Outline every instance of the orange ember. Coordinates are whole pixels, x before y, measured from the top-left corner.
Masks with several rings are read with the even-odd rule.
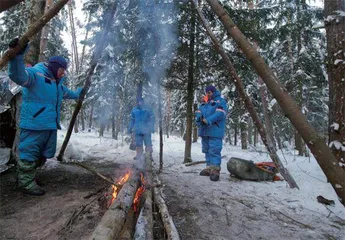
[[[120,189],[119,187],[112,185],[112,194],[111,205],[116,198]],[[128,173],[126,173],[118,182],[117,180],[117,184],[122,185],[129,179],[130,173],[129,171]]]
[[[141,181],[142,185],[138,188],[134,198],[133,203],[134,212],[138,212],[137,211],[139,207],[141,197],[145,190],[144,184],[144,180],[145,180],[143,175],[141,172]]]

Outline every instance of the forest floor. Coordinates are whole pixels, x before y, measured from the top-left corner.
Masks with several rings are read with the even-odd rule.
[[[285,163],[301,189],[289,189],[286,182],[260,182],[242,181],[230,176],[226,169],[226,162],[231,157],[239,157],[256,161],[269,161],[268,156],[264,151],[242,150],[238,147],[224,145],[222,168],[220,182],[211,182],[208,177],[199,176],[200,170],[205,166],[201,165],[186,167],[182,164],[183,160],[184,141],[176,136],[164,140],[164,170],[159,176],[163,184],[163,194],[171,215],[182,239],[297,239],[345,239],[345,209],[336,199],[336,195],[313,158],[298,157],[286,151],[284,157]],[[100,195],[105,192],[109,184],[95,175],[75,165],[58,163],[54,160],[50,160],[38,173],[39,180],[45,184],[46,195],[39,197],[26,196],[15,190],[15,173],[10,170],[0,176],[0,239],[88,239],[103,215],[106,209],[98,200]],[[129,150],[124,140],[115,141],[109,137],[98,138],[96,133],[80,133],[72,136],[71,144],[66,153],[66,157],[78,160],[107,176],[119,179],[134,163],[134,152]],[[318,194],[336,201],[335,206],[326,206],[315,201]],[[193,145],[193,161],[203,160],[199,142]],[[158,167],[158,136],[154,136],[154,168]],[[59,136],[60,143],[63,138],[63,132]],[[101,190],[99,194],[89,196]]]

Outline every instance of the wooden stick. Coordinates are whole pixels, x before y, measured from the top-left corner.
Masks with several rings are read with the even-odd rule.
[[[5,52],[0,61],[0,70],[4,67],[5,67],[8,62],[9,61],[14,58],[19,51],[23,49],[32,37],[36,34],[60,11],[69,0],[59,0],[55,5],[36,22],[32,25],[29,27],[28,31],[24,33],[18,42],[18,45],[14,48],[9,49]]]
[[[161,190],[155,187],[154,190],[154,200],[157,205],[158,205],[162,220],[169,240],[178,240],[180,239],[179,234],[169,213],[168,209],[162,196],[161,195]],[[155,180],[157,183],[161,183],[160,182],[157,175],[155,176]]]
[[[101,221],[92,234],[90,239],[95,240],[107,240],[118,239],[126,219],[128,212],[132,205],[134,197],[139,185],[139,172],[133,171],[129,179],[123,186],[118,195],[116,199],[102,218]]]
[[[89,171],[98,176],[109,183],[117,187],[121,187],[120,188],[124,185],[120,185],[114,182],[112,179],[101,174],[94,169],[81,163],[77,162],[72,162],[68,164],[73,164],[83,168]]]
[[[64,140],[57,158],[59,161],[63,161],[63,156],[72,133],[73,127],[86,95],[91,85],[91,78],[98,63],[98,62],[102,55],[103,50],[104,50],[107,37],[112,25],[114,17],[117,7],[118,1],[114,1],[111,11],[107,15],[109,16],[98,45],[96,45],[87,74],[84,84],[82,92],[81,92],[76,106],[72,115],[68,129]]]
[[[186,163],[185,166],[190,166],[200,164],[206,163],[206,161],[196,161],[194,162]]]

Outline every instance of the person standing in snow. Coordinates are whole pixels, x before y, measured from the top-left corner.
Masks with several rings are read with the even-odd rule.
[[[220,173],[221,165],[221,161],[222,139],[224,137],[225,129],[226,117],[228,109],[227,108],[226,101],[220,96],[220,92],[216,90],[214,86],[211,85],[206,87],[206,96],[203,100],[196,112],[196,124],[198,127],[198,134],[202,139],[202,152],[205,153],[206,163],[206,168],[201,171],[200,174],[202,176],[209,176],[211,181],[218,181]]]
[[[28,49],[28,45],[18,53],[9,63],[8,74],[11,80],[22,87],[22,101],[20,117],[20,125],[19,159],[17,163],[17,177],[18,187],[23,193],[38,196],[44,195],[45,191],[36,183],[36,168],[43,165],[47,158],[53,158],[56,152],[57,134],[57,129],[61,129],[60,122],[60,111],[63,98],[74,99],[78,99],[82,88],[80,88],[75,92],[68,89],[63,83],[64,79],[63,77],[67,68],[67,63],[64,57],[58,56],[51,57],[47,63],[39,63],[32,67],[25,68],[24,61],[24,54]],[[17,37],[8,44],[10,48],[16,47],[18,43]]]
[[[154,131],[155,117],[152,110],[150,106],[144,103],[144,99],[138,96],[137,101],[137,105],[133,108],[131,112],[131,116],[128,128],[128,134],[131,134],[133,130],[135,135],[136,153],[136,157],[133,159],[140,159],[143,153],[143,141],[145,145],[145,153],[149,152],[151,155],[153,151],[151,135]]]

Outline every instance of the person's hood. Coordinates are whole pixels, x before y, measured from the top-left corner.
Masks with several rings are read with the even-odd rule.
[[[41,75],[43,72],[44,77],[46,77],[51,80],[56,81],[56,80],[51,72],[48,68],[47,63],[39,62],[41,63],[38,63],[34,66],[35,68],[40,70],[41,71],[39,75]],[[58,82],[59,84],[63,82],[65,79],[65,77],[62,77]]]
[[[212,95],[212,96],[209,100],[208,98],[209,102],[211,100],[213,100],[220,97],[221,95],[219,91],[217,89]]]

